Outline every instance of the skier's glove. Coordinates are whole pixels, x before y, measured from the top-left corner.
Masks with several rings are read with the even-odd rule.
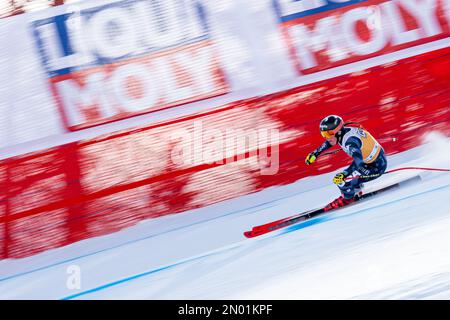
[[[312,153],[309,153],[305,160],[306,165],[310,165],[310,164],[314,163],[317,158],[317,154],[314,152],[310,152]]]
[[[347,175],[345,172],[341,172],[341,173],[336,174],[334,178],[333,179],[333,183],[337,185],[342,184],[344,181],[345,183],[345,177],[346,179]]]

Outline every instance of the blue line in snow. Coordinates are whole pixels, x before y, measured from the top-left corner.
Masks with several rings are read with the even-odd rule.
[[[275,203],[279,202],[306,192],[312,191],[313,189],[295,193],[287,197],[279,198],[242,209],[237,210],[223,215],[205,220],[200,221],[187,225],[183,225],[183,226],[159,233],[151,235],[136,239],[103,249],[86,254],[78,256],[58,262],[34,269],[27,271],[8,276],[3,278],[0,278],[0,282],[6,281],[15,278],[37,272],[50,268],[62,265],[73,261],[91,256],[111,250],[124,246],[132,244],[155,237],[175,231],[176,231],[196,225],[204,223],[227,216],[254,209],[261,207],[263,207],[262,209],[273,207]]]
[[[126,278],[97,287],[80,293],[71,295],[63,298],[60,300],[70,300],[78,297],[79,296],[88,294],[105,289],[109,287],[117,285],[140,277],[161,271],[174,267],[182,263],[178,263],[171,265],[160,268],[153,270],[140,274]]]
[[[278,237],[287,233],[313,225],[331,220],[338,219],[361,213],[362,212],[389,205],[401,201],[432,192],[443,189],[449,188],[450,184],[444,186],[411,195],[398,199],[368,208],[362,209],[346,215],[337,217],[323,216],[311,219],[311,220],[289,227],[285,231],[263,239],[268,239]],[[85,291],[69,296],[62,298],[62,300],[67,300],[79,297],[88,294],[99,291],[130,281],[164,270],[186,263],[205,258],[206,257],[234,249],[240,245],[235,246],[224,250],[211,253],[201,256],[186,260],[170,265],[161,268],[155,269],[132,276],[113,282]]]
[[[62,300],[69,300],[88,294],[106,289],[110,287],[114,286],[140,278],[149,275],[181,265],[186,263],[191,262],[202,259],[206,257],[215,255],[216,254],[221,253],[235,249],[241,245],[235,245],[235,246],[227,248],[224,250],[210,253],[200,256],[181,261],[176,263],[159,268],[148,271],[138,274],[125,278],[97,287],[68,296],[61,299]]]

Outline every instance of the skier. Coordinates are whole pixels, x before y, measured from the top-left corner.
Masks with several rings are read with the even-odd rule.
[[[361,126],[356,127],[348,125],[357,123],[344,123],[342,118],[336,115],[331,115],[324,118],[320,124],[320,130],[322,135],[326,140],[323,144],[307,156],[305,162],[308,165],[314,163],[317,158],[326,150],[337,144],[350,156],[354,159],[349,167],[343,171],[335,175],[333,182],[337,185],[341,192],[341,196],[333,201],[325,207],[325,211],[344,206],[357,200],[358,194],[361,190],[362,183],[375,179],[380,176],[385,172],[387,166],[387,162],[383,148],[372,136],[372,135]],[[344,180],[350,176],[370,176],[368,177],[355,178],[348,181]]]

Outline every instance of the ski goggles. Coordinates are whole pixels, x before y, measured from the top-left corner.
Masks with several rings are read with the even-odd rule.
[[[321,135],[326,139],[330,139],[330,138],[334,137],[337,132],[338,131],[332,130],[329,130],[325,131],[321,131]]]

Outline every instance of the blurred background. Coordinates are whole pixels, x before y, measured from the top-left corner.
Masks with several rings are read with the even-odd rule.
[[[0,3],[1,13],[0,17],[3,18],[11,16],[18,15],[23,13],[36,11],[39,10],[43,10],[53,6],[56,6],[78,2],[83,0],[53,0],[55,1],[49,0],[1,0]]]
[[[348,164],[349,159],[333,155],[313,168],[303,166],[304,157],[322,142],[318,127],[319,121],[328,114],[338,114],[346,120],[362,123],[381,143],[389,156],[421,145],[424,134],[434,131],[450,135],[449,91],[450,63],[449,55],[450,13],[447,1],[390,1],[186,0],[154,1],[148,0],[12,1],[0,0],[0,204],[0,259],[25,257],[92,237],[108,234],[134,225],[140,221],[202,207],[256,192],[272,186],[286,185],[308,176],[326,173]],[[196,124],[201,123],[203,131],[278,130],[278,141],[227,149],[212,164],[194,156],[185,163],[173,163],[172,154],[183,142],[172,139],[173,132],[195,133]],[[258,162],[258,150],[267,149],[278,154],[279,168],[275,174],[261,175],[261,168],[271,164]],[[221,160],[231,157],[236,166]]]

